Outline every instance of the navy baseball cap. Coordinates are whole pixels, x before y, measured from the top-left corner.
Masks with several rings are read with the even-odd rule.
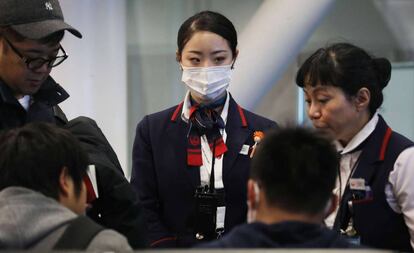
[[[67,30],[78,38],[83,38],[80,32],[71,26],[64,22],[63,14],[58,0],[0,0],[0,27],[8,26],[27,39],[33,39],[35,40],[44,38],[56,32]]]

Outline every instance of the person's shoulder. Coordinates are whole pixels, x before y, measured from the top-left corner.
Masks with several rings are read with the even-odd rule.
[[[398,145],[402,145],[408,147],[414,146],[414,142],[405,136],[397,132],[393,131],[392,137],[394,140]]]
[[[402,153],[403,152],[408,150],[409,151],[404,153],[412,153],[412,147],[414,147],[414,142],[405,136],[397,132],[394,131],[393,130],[387,145],[388,147],[387,149],[391,151],[390,154],[398,155]],[[385,135],[382,141],[386,140],[386,136]]]
[[[320,246],[326,248],[340,248],[344,249],[351,248],[357,249],[359,248],[363,248],[365,247],[357,244],[354,244],[350,242],[350,241],[340,234],[332,230],[327,228],[323,228],[324,233],[324,237],[326,237],[326,242],[318,246]]]
[[[264,122],[269,123],[275,123],[274,121],[263,116],[257,114],[246,109],[242,108],[245,114],[245,115],[248,119],[252,119],[256,121]]]
[[[91,241],[86,250],[89,251],[112,251],[117,252],[132,251],[132,249],[127,240],[124,236],[117,232],[113,230],[109,229],[105,229],[101,231],[91,240]]]
[[[181,117],[181,112],[180,105],[176,105],[154,113],[147,114],[138,122],[137,127],[137,129],[144,129],[156,127],[158,129],[157,125],[158,126],[163,126],[173,118],[174,114],[176,119],[177,118]]]
[[[237,226],[228,233],[218,240],[213,241],[208,243],[201,244],[196,246],[198,248],[254,248],[259,246],[258,240],[256,237],[260,234],[260,230],[255,223],[249,224],[245,223]]]
[[[143,120],[148,119],[146,120],[152,121],[167,120],[171,120],[174,116],[174,118],[178,118],[181,117],[181,104],[178,104],[163,110],[153,113],[147,114],[144,118]]]
[[[272,120],[252,112],[246,109],[242,108],[248,124],[251,128],[258,129],[266,129],[271,128],[276,129],[278,128],[278,124],[274,121]]]
[[[245,118],[250,129],[256,129],[261,130],[259,129],[265,130],[269,128],[278,128],[278,124],[274,121],[272,120],[252,112],[246,109],[241,105],[231,96],[230,97],[230,108],[238,107],[239,113],[241,113]],[[229,111],[233,111],[234,113],[234,109],[229,109]]]
[[[405,136],[400,133],[393,130],[384,119],[379,113],[378,117],[379,117],[377,125],[375,131],[379,131],[382,129],[388,128],[391,129],[390,141],[389,143],[390,145],[396,147],[394,148],[401,147],[406,148],[414,145],[414,142]],[[385,136],[379,136],[383,138]]]

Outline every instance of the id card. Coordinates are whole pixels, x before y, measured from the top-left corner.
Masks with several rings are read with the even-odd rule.
[[[239,153],[243,155],[248,155],[250,147],[249,145],[243,145]]]
[[[350,189],[353,190],[358,190],[365,191],[366,187],[365,186],[365,179],[361,178],[351,178],[349,181]]]

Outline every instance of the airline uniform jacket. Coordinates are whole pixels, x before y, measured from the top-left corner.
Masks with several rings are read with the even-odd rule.
[[[190,125],[181,119],[182,103],[181,104],[157,113],[145,116],[142,121],[138,124],[133,149],[133,165],[131,182],[137,191],[147,219],[150,243],[154,247],[187,247],[196,243],[192,228],[191,218],[194,206],[194,194],[196,189],[200,184],[200,168],[187,166],[187,135]],[[268,129],[277,127],[276,123],[241,108],[234,100],[230,98],[226,128],[227,138],[226,143],[228,150],[224,155],[223,162],[223,181],[225,193],[226,208],[225,221],[225,231],[229,231],[235,225],[245,222],[247,210],[246,199],[246,186],[249,174],[250,158],[249,154],[245,155],[240,153],[243,145],[254,145],[253,136],[254,131],[264,131]]]
[[[412,251],[410,243],[410,235],[403,214],[395,212],[388,203],[386,197],[385,189],[389,176],[393,169],[395,161],[401,152],[408,148],[414,146],[413,142],[401,135],[391,130],[391,129],[380,115],[378,122],[374,131],[367,139],[360,156],[360,160],[352,176],[355,179],[364,179],[365,183],[372,190],[371,194],[359,199],[356,197],[358,192],[350,189],[349,184],[346,188],[340,204],[340,208],[336,217],[334,227],[345,229],[351,216],[353,218],[354,226],[359,235],[361,240],[361,244],[372,247],[387,249],[392,249],[405,252]],[[352,212],[348,209],[352,202]]]

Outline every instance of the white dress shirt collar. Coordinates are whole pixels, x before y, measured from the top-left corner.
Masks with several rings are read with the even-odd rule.
[[[348,144],[344,147],[342,145],[339,141],[335,141],[335,144],[338,152],[341,152],[341,154],[345,154],[350,152],[352,151],[356,148],[364,141],[370,136],[370,134],[374,131],[379,119],[378,112],[376,112],[367,124],[354,136]]]

